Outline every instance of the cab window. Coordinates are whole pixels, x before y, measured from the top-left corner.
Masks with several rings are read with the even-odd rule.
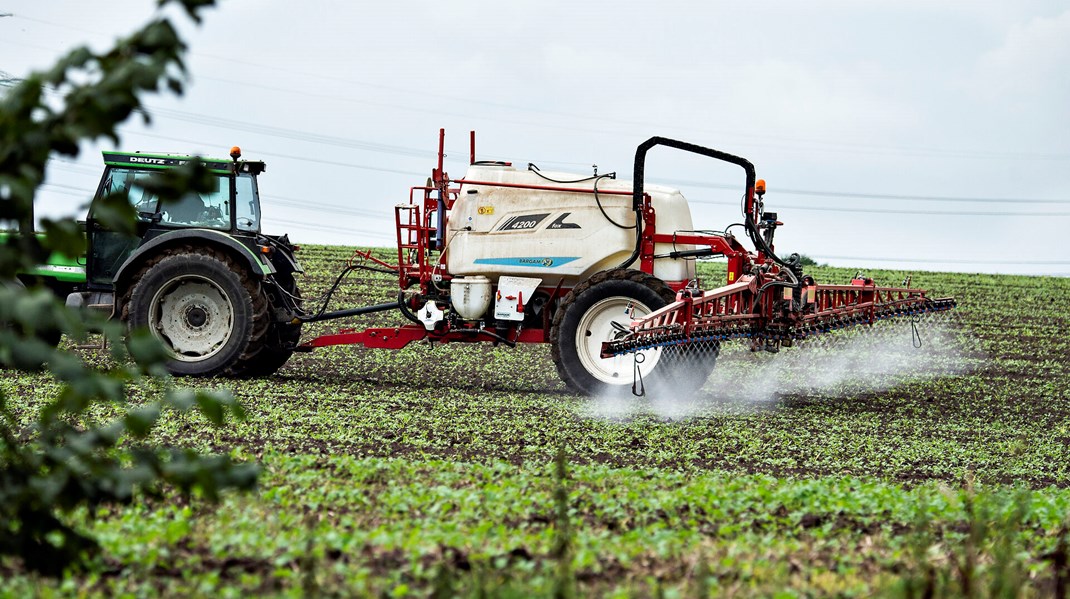
[[[187,226],[228,230],[230,225],[229,179],[225,176],[217,176],[214,181],[214,188],[204,193],[187,193],[176,202],[165,202],[160,207],[162,223],[183,226]]]
[[[158,200],[155,195],[147,191],[139,184],[152,176],[152,172],[121,168],[110,168],[102,190],[102,197],[119,193],[126,193],[128,200],[138,213],[139,220],[149,220],[156,212]]]
[[[236,225],[239,230],[254,232],[260,232],[260,214],[257,188],[255,179],[252,175],[245,173],[240,173],[236,180]]]

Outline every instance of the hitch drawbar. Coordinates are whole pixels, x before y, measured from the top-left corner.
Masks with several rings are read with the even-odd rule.
[[[746,275],[733,284],[709,291],[682,290],[677,296],[677,301],[633,322],[627,334],[618,339],[603,343],[601,357],[606,358],[666,346],[747,338],[762,346],[776,346],[845,327],[872,324],[876,321],[953,309],[957,305],[953,298],[930,299],[923,290],[906,287],[878,287],[869,279],[856,279],[849,285],[772,286],[753,275]]]

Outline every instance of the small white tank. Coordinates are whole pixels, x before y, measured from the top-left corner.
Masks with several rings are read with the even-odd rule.
[[[484,276],[455,277],[451,283],[451,301],[456,312],[465,320],[476,320],[482,318],[488,310],[492,296],[492,288],[490,280]]]
[[[598,197],[591,192],[596,182],[592,179],[575,183],[555,183],[538,175],[559,181],[585,179],[585,175],[541,171],[537,173],[499,164],[483,165],[469,166],[465,182],[480,181],[488,184],[463,183],[450,215],[447,231],[447,268],[453,276],[484,275],[494,280],[503,275],[542,277],[545,285],[554,286],[563,279],[563,287],[571,287],[601,270],[617,267],[633,253],[635,245],[635,229],[614,226],[608,219],[627,227],[634,227],[635,215],[631,208],[632,182],[603,178],[597,181]],[[647,184],[644,191],[651,196],[659,234],[693,229],[688,202],[678,190]],[[654,275],[667,282],[684,281],[695,277],[693,261],[663,258],[655,261]],[[656,244],[655,254],[694,249],[689,245]],[[503,184],[531,186],[522,188],[495,185]],[[561,190],[535,189],[530,187],[553,187]],[[637,259],[630,267],[640,268]]]

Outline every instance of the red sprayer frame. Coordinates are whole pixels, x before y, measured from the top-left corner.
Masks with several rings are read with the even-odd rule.
[[[857,279],[850,285],[819,285],[803,275],[798,261],[785,261],[775,256],[772,241],[778,222],[775,214],[763,212],[764,181],[756,180],[753,165],[741,157],[675,140],[655,136],[637,148],[632,192],[598,191],[602,195],[631,195],[638,228],[635,251],[629,262],[637,262],[640,270],[652,275],[655,260],[723,256],[728,259],[727,286],[704,292],[689,281],[664,281],[677,293],[677,301],[633,323],[628,335],[603,345],[603,357],[654,347],[741,338],[751,338],[754,348],[774,349],[798,339],[848,325],[869,324],[884,318],[951,309],[954,299],[929,299],[921,289],[878,287],[870,279]],[[395,207],[398,265],[390,266],[362,251],[358,255],[397,272],[401,292],[397,303],[334,312],[308,321],[356,315],[396,308],[414,322],[403,326],[345,330],[305,342],[303,349],[343,344],[360,344],[375,348],[399,349],[414,341],[532,343],[548,342],[553,309],[570,288],[559,286],[539,289],[550,296],[539,326],[505,323],[505,328],[486,329],[479,323],[441,321],[429,330],[412,313],[420,309],[419,301],[441,297],[436,287],[452,278],[445,268],[448,247],[445,240],[449,215],[462,185],[483,185],[575,193],[595,193],[577,188],[461,180],[452,181],[444,170],[444,129],[439,132],[438,162],[427,185],[410,188],[408,203]],[[744,229],[757,250],[750,252],[732,234],[660,233],[650,196],[644,192],[645,154],[655,146],[666,146],[742,166],[747,175],[743,201]],[[655,255],[655,244],[688,245],[698,249]],[[476,163],[474,131],[470,138],[470,164]],[[403,292],[416,287],[420,292],[406,299]]]
[[[745,275],[738,282],[711,291],[685,290],[678,293],[677,301],[632,323],[630,333],[620,339],[603,344],[602,358],[659,347],[744,338],[752,340],[752,349],[776,349],[807,337],[845,327],[873,323],[883,319],[949,310],[956,306],[953,298],[929,299],[923,290],[906,287],[878,287],[869,279],[855,279],[851,285],[827,285],[811,284],[803,286],[798,298],[791,289],[767,285],[777,280],[767,276]]]

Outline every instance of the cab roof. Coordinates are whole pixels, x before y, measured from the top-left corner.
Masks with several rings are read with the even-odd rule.
[[[189,155],[153,154],[137,152],[103,152],[103,158],[106,165],[145,169],[155,169],[160,170],[178,167],[195,158]],[[233,160],[205,157],[198,157],[205,163],[209,170],[215,173],[224,174],[232,172]],[[266,167],[265,163],[261,161],[243,161],[238,161],[240,171],[256,175],[264,171]]]

